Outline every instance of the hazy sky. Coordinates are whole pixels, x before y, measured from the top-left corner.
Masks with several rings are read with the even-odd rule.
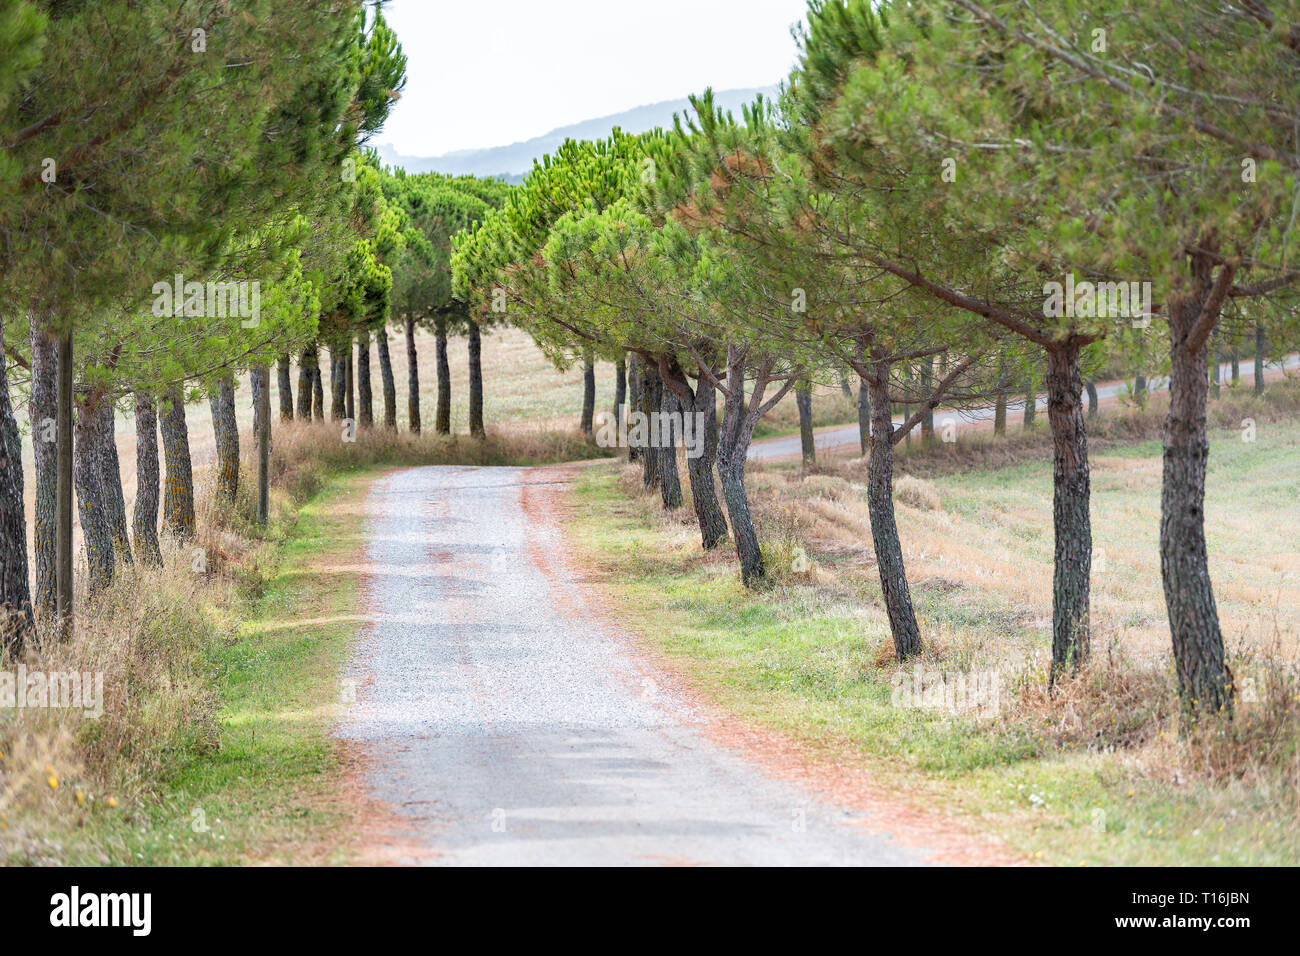
[[[393,0],[384,7],[409,59],[406,91],[376,142],[388,142],[405,155],[432,156],[455,150],[503,145],[531,138],[557,127],[659,101],[677,99],[711,86],[718,90],[769,85],[784,79],[796,55],[789,27],[803,18],[807,0]]]

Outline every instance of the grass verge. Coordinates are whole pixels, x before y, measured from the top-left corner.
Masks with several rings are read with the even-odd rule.
[[[1115,449],[1094,477],[1094,527],[1114,567],[1097,583],[1095,664],[1081,679],[1050,696],[1043,691],[1050,626],[1050,461],[1017,454],[1015,463],[899,483],[899,522],[928,651],[917,665],[924,680],[997,671],[1003,700],[991,717],[907,704],[917,670],[894,665],[856,464],[842,474],[786,468],[756,468],[750,490],[773,583],[756,594],[740,585],[731,551],[702,555],[687,506],[665,516],[654,497],[638,495],[637,475],[611,465],[587,469],[577,478],[574,537],[606,582],[622,622],[651,641],[711,698],[741,718],[789,734],[819,758],[868,764],[873,777],[927,805],[953,811],[1032,859],[1054,864],[1169,865],[1294,865],[1300,857],[1293,621],[1273,614],[1272,638],[1258,622],[1270,617],[1266,595],[1244,590],[1273,578],[1287,590],[1283,553],[1272,546],[1278,498],[1293,485],[1300,424],[1277,421],[1248,443],[1234,430],[1214,434],[1210,515],[1219,560],[1231,563],[1222,607],[1237,670],[1259,673],[1260,699],[1240,701],[1234,722],[1180,737],[1169,662],[1143,639],[1161,632],[1158,557],[1149,539],[1158,520],[1160,446],[1145,442]]]

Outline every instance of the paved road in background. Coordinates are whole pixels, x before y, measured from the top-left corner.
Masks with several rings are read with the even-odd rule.
[[[818,452],[834,452],[840,454],[860,454],[860,442],[858,426],[854,424],[816,429],[813,441]],[[774,460],[798,458],[802,455],[801,437],[796,434],[753,442],[748,457],[752,460]],[[983,426],[993,421],[994,408],[990,406],[961,411],[935,410],[935,429],[941,429],[945,421],[951,420],[958,432]],[[1099,404],[1114,403],[1131,388],[1131,383],[1115,382],[1097,385]],[[1291,371],[1300,367],[1300,355],[1291,355],[1284,361],[1267,366],[1266,381],[1282,377],[1284,368]],[[1007,420],[1011,428],[1023,421],[1024,398],[1008,403]],[[1254,386],[1253,364],[1242,363],[1239,387]],[[1153,392],[1168,389],[1168,378],[1152,378],[1148,387]],[[1038,396],[1035,407],[1043,412],[1047,406],[1046,396]],[[1230,362],[1222,366],[1222,379],[1226,384],[1231,372]],[[895,424],[902,424],[903,417],[894,417]]]

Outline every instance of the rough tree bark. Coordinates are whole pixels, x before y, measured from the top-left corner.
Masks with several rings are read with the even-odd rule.
[[[726,536],[728,528],[716,491],[713,477],[718,445],[715,386],[702,375],[693,391],[678,363],[661,359],[662,379],[676,395],[684,414],[694,414],[697,420],[703,415],[704,429],[700,455],[691,458],[688,447],[687,467],[693,505],[701,535],[702,545],[705,550],[713,549]]]
[[[356,335],[357,356],[356,373],[358,400],[358,424],[364,428],[372,428],[374,423],[373,412],[373,395],[371,383],[371,336],[369,330],[363,330]]]
[[[73,549],[73,476],[74,440],[73,409],[74,405],[72,332],[69,328],[58,340],[57,375],[57,409],[56,430],[57,450],[56,473],[56,624],[59,637],[65,640],[71,637],[74,611]]]
[[[31,366],[31,388],[29,413],[33,434],[35,497],[33,545],[35,589],[33,600],[36,617],[43,622],[52,618],[56,610],[57,488],[57,355],[55,342],[44,331],[34,313],[30,320]]]
[[[157,533],[160,486],[157,413],[153,399],[147,392],[136,392],[135,398],[136,463],[137,489],[133,512],[132,532],[136,559],[143,565],[158,566],[162,563]]]
[[[479,438],[485,437],[485,430],[483,414],[483,385],[481,361],[481,339],[478,324],[470,320],[468,339],[469,375],[469,429],[472,436]]]
[[[166,470],[163,503],[163,530],[182,543],[193,538],[196,531],[193,478],[184,403],[181,391],[176,389],[164,400],[160,426]]]
[[[34,620],[29,583],[21,439],[10,396],[4,351],[0,347],[0,650],[7,648],[15,657],[34,631]],[[3,342],[3,319],[0,317],[0,342]]]
[[[387,326],[379,330],[376,336],[378,357],[380,366],[381,386],[384,409],[384,427],[393,430],[397,429],[396,408],[396,399],[395,380],[390,357]]]
[[[616,432],[621,428],[623,412],[623,407],[627,397],[627,368],[625,360],[620,359],[615,364],[615,395],[613,413],[613,420]]]
[[[125,565],[133,565],[133,561],[119,461],[115,438],[115,403],[105,398],[96,409],[102,452],[102,469],[101,479],[110,534],[116,559]]]
[[[332,345],[329,349],[330,355],[330,375],[331,397],[330,417],[331,421],[338,421],[347,417],[345,392],[346,382],[346,374],[340,348]]]
[[[318,358],[311,370],[311,377],[313,404],[313,417],[315,421],[325,421],[323,380]]]
[[[670,511],[681,507],[684,501],[680,481],[677,459],[677,439],[674,417],[681,414],[682,406],[675,392],[671,388],[661,387],[660,394],[660,407],[662,427],[660,433],[660,442],[657,451],[660,462],[659,471],[661,496],[664,509]]]
[[[589,435],[593,434],[595,405],[595,389],[594,360],[589,350],[583,357],[583,401],[580,422],[580,430],[582,434]]]
[[[629,354],[627,362],[628,388],[629,393],[627,406],[629,411],[642,411],[642,375],[639,361],[637,355]],[[642,451],[629,441],[627,449],[627,461],[632,462],[637,461]]]
[[[1090,577],[1092,550],[1090,519],[1090,470],[1082,402],[1083,383],[1079,362],[1080,346],[1072,337],[1048,350],[1047,390],[1049,423],[1053,441],[1053,467],[1054,487],[1053,506],[1055,545],[1054,555],[1052,680],[1066,670],[1077,671],[1090,652]]]
[[[240,463],[239,441],[233,385],[229,378],[224,378],[218,385],[217,390],[209,396],[216,448],[216,460],[215,489],[218,500],[230,504],[234,504],[238,488]]]
[[[920,652],[922,644],[911,596],[895,516],[893,497],[894,447],[895,439],[888,386],[890,373],[888,361],[874,361],[870,367],[870,375],[865,380],[868,387],[872,412],[871,445],[868,466],[868,509],[874,547],[883,596],[894,642],[896,657],[900,660]]]
[[[298,397],[297,416],[300,421],[312,421],[314,398],[313,391],[313,377],[312,372],[318,362],[318,352],[314,345],[304,349],[299,358]]]
[[[1171,356],[1169,409],[1164,424],[1160,540],[1162,577],[1181,699],[1186,709],[1213,712],[1231,707],[1224,647],[1210,575],[1204,528],[1205,483],[1209,449],[1206,428],[1207,379],[1205,373],[1207,325],[1216,320],[1222,300],[1217,282],[1212,290],[1211,265],[1205,255],[1193,257],[1194,290],[1170,296],[1168,312]],[[1221,267],[1220,278],[1227,271],[1226,283],[1231,283],[1231,270]]]
[[[279,356],[277,360],[279,404],[281,421],[292,421],[294,417],[294,405],[293,401],[290,356],[286,353]]]
[[[88,590],[93,596],[111,585],[114,574],[114,549],[102,477],[104,472],[103,428],[98,408],[79,403],[76,409],[74,459],[74,477],[79,517],[88,569]]]
[[[354,348],[350,342],[342,356],[344,389],[345,393],[345,417],[355,423],[357,422],[356,394],[356,378]]]
[[[253,369],[252,375],[262,383],[258,393],[258,411],[255,438],[257,453],[257,494],[256,517],[257,523],[264,528],[267,524],[269,517],[269,483],[271,436],[270,411],[270,367],[262,366]]]
[[[641,372],[639,393],[640,401],[637,410],[645,417],[647,442],[649,435],[649,416],[660,409],[662,402],[662,382],[657,371],[647,363],[638,363]],[[642,467],[643,488],[647,492],[660,486],[663,459],[653,448],[644,447],[639,450]]]
[[[1099,400],[1095,380],[1089,379],[1085,385],[1088,397],[1088,408],[1087,415],[1088,419],[1093,419],[1097,415]]]
[[[435,331],[436,387],[435,432],[441,435],[450,434],[450,420],[451,386],[448,353],[447,333],[445,323],[439,320]]]
[[[408,375],[408,428],[413,434],[421,433],[420,396],[418,357],[415,341],[415,318],[409,315],[404,319],[406,352]]]

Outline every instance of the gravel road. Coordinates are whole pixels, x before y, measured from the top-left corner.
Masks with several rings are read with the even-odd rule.
[[[664,680],[589,609],[584,586],[563,569],[563,543],[553,518],[531,503],[539,485],[567,481],[565,471],[549,469],[428,467],[399,471],[374,483],[367,499],[370,624],[360,639],[344,685],[357,696],[337,733],[357,744],[365,757],[367,789],[396,812],[388,843],[402,848],[396,862],[440,865],[917,864],[930,855],[861,828],[862,813],[824,802],[788,782],[767,775],[748,756],[707,739],[688,703],[660,686]]]

